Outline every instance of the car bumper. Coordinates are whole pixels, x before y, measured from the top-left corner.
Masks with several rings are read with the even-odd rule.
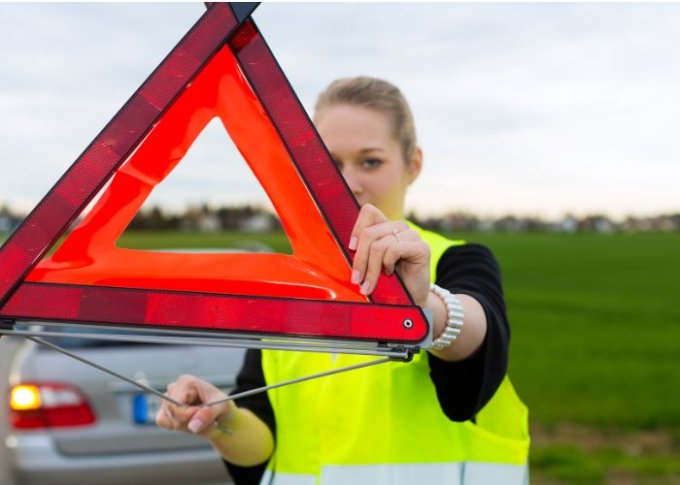
[[[91,455],[83,457],[67,456],[59,452],[49,436],[37,436],[9,435],[5,441],[6,462],[10,476],[17,485],[43,485],[47,483],[55,485],[79,483],[116,484],[126,483],[163,484],[225,484],[232,483],[226,470],[217,453],[211,449],[155,452],[142,452],[102,455]]]

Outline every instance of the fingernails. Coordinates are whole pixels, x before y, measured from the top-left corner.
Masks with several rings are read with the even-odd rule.
[[[352,236],[349,243],[349,249],[352,250],[356,250],[358,242],[358,240],[356,236]]]
[[[352,270],[351,277],[351,283],[353,284],[357,284],[357,286],[360,282],[360,275],[361,277],[359,270]]]
[[[201,420],[197,419],[192,419],[188,425],[188,428],[194,433],[196,433],[202,428],[203,424]]]
[[[370,283],[369,281],[365,281],[361,284],[360,289],[360,293],[363,295],[368,295],[370,287]]]

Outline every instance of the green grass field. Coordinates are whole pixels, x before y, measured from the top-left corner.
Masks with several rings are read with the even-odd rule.
[[[470,234],[466,239],[485,243],[493,249],[501,264],[512,331],[510,372],[518,391],[530,408],[533,428],[541,430],[532,449],[533,475],[568,483],[680,483],[680,306],[680,234],[581,234],[567,235],[545,234]],[[577,433],[565,431],[565,423],[576,427]]]
[[[550,424],[566,420],[589,425],[614,426],[632,429],[662,427],[680,429],[680,305],[680,234],[596,235],[505,234],[499,235],[469,236],[469,240],[478,240],[487,244],[494,250],[502,266],[508,306],[513,330],[511,370],[516,385],[530,406],[535,419],[541,423]]]
[[[632,483],[680,483],[680,297],[680,234],[531,234],[477,233],[452,236],[489,245],[501,263],[512,330],[510,373],[517,389],[529,407],[536,438],[532,450],[532,465],[535,481],[554,483],[615,483],[632,477]],[[230,234],[128,233],[118,242],[121,246],[138,248],[231,247],[252,244],[251,235]],[[280,232],[258,236],[257,241],[281,252],[291,251],[286,239]]]

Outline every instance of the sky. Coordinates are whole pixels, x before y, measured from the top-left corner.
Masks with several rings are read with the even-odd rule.
[[[255,20],[305,107],[310,110],[319,91],[335,78],[366,74],[397,83],[410,101],[425,159],[423,173],[408,193],[406,209],[422,216],[461,211],[492,217],[513,214],[549,218],[600,213],[616,218],[680,212],[680,4],[501,3],[369,4],[264,3],[254,13]],[[0,202],[27,212],[37,203],[203,12],[203,4],[0,4]],[[250,203],[267,205],[265,195],[219,125],[211,123],[179,166],[146,202],[178,210],[188,205]]]

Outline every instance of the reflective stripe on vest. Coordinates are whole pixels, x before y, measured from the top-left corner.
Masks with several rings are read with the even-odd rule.
[[[382,484],[413,483],[414,476],[423,483],[431,483],[430,476],[443,483],[460,483],[466,485],[486,483],[524,484],[528,476],[527,463],[529,442],[527,409],[517,396],[507,376],[486,406],[477,414],[475,422],[451,422],[441,410],[429,372],[427,352],[420,352],[408,363],[392,362],[267,391],[276,419],[276,451],[269,465],[274,473],[261,482],[281,484],[345,483],[378,485]],[[263,370],[267,384],[370,360],[376,357],[264,350],[262,354]],[[411,225],[431,247],[433,279],[440,256],[455,242]]]
[[[340,466],[323,466],[318,484],[323,485],[359,485],[363,484],[378,485],[411,485],[416,483],[427,484],[456,485],[488,485],[492,484],[511,485],[528,485],[528,471],[526,466],[489,463],[466,462],[468,463],[439,463],[417,464]],[[317,479],[316,475],[287,474],[279,472],[275,474],[268,470],[262,480],[261,484],[280,485],[317,485]]]

